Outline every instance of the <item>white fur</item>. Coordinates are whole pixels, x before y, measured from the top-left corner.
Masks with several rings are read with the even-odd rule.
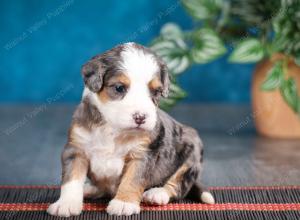
[[[162,187],[158,187],[156,188],[152,188],[144,192],[143,196],[143,200],[144,202],[159,205],[164,205],[169,203],[170,198],[166,190]]]
[[[213,195],[209,192],[202,192],[201,195],[201,201],[207,204],[215,204],[215,201]]]
[[[155,126],[157,117],[156,108],[151,98],[150,92],[147,84],[153,79],[154,75],[158,73],[159,67],[154,57],[150,54],[146,54],[141,50],[134,48],[131,43],[126,43],[124,51],[121,52],[122,62],[118,64],[130,80],[130,85],[124,98],[120,100],[110,101],[103,103],[96,94],[91,92],[87,87],[84,91],[83,97],[89,97],[92,104],[96,106],[103,115],[105,119],[113,128],[126,129],[136,128],[137,126],[133,118],[133,114],[138,113],[146,115],[145,123],[139,127],[148,130],[152,130]]]
[[[125,49],[121,54],[122,59],[123,57],[123,61],[121,64],[122,67],[130,77],[131,80],[139,81],[144,82],[148,82],[152,79],[153,75],[159,71],[159,67],[155,58],[152,54],[145,54],[143,50],[136,49],[132,44],[133,43],[129,43],[125,44]]]
[[[118,216],[122,215],[126,215],[128,216],[134,214],[139,214],[140,212],[140,207],[138,204],[127,202],[122,201],[120,200],[114,199],[110,201],[106,209],[107,213],[111,215],[118,215]]]
[[[119,144],[115,144],[114,140],[119,133],[118,129],[114,129],[108,125],[105,125],[100,127],[96,127],[91,131],[86,130],[80,127],[74,127],[73,131],[73,135],[77,135],[81,140],[81,145],[90,160],[90,169],[95,175],[97,179],[105,178],[110,179],[115,179],[116,184],[122,173],[124,165],[124,157],[130,150],[138,145],[138,143],[133,143],[121,145]],[[110,193],[113,194],[116,189],[116,185],[112,184]]]
[[[68,217],[72,215],[78,215],[81,213],[83,204],[83,181],[79,180],[75,180],[64,184],[61,188],[61,194],[59,199],[54,203],[50,205],[47,211],[49,214],[64,217]]]

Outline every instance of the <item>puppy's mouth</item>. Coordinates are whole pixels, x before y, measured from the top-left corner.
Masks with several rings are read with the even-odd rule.
[[[145,129],[140,126],[138,126],[134,127],[128,128],[128,130],[133,131],[143,131],[147,130]]]
[[[124,130],[126,130],[132,132],[142,132],[149,131],[140,125],[138,125],[136,126],[130,127]]]

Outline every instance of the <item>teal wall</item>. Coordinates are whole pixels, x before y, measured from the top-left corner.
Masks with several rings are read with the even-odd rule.
[[[31,0],[0,1],[0,85],[0,103],[44,102],[50,99],[60,102],[76,102],[80,99],[82,90],[82,80],[79,72],[81,65],[91,57],[120,43],[128,41],[135,41],[142,44],[147,44],[158,34],[161,26],[165,23],[171,21],[179,23],[183,29],[191,29],[193,22],[176,0],[132,0],[120,1],[114,0],[110,1],[98,0],[71,0],[63,1],[53,0],[49,1]],[[228,64],[225,58],[213,63],[192,68],[180,77],[179,81],[181,85],[190,94],[185,102],[222,102],[241,103],[249,101],[249,93],[252,65],[236,65]]]

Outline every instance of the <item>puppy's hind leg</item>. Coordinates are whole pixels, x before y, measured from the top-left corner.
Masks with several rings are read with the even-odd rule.
[[[191,173],[193,177],[193,185],[191,189],[190,187],[190,190],[193,194],[197,196],[197,199],[200,199],[203,203],[210,204],[214,204],[215,202],[213,195],[201,184],[201,176],[203,165],[203,144],[199,136],[197,131],[193,128],[187,127],[185,133],[184,131],[183,138],[184,142],[192,144],[194,146],[194,150],[189,159],[193,164],[193,172]],[[185,179],[189,179],[189,175],[188,175],[183,178],[183,182],[188,180]]]
[[[192,188],[197,188],[197,197],[201,199],[202,202],[210,204],[214,204],[214,199],[212,195],[201,186],[200,178],[202,169],[202,165],[203,151],[201,139],[199,137],[197,131],[189,127],[185,127],[183,131],[182,138],[182,145],[184,150],[190,150],[186,157],[185,161],[169,179],[163,187],[155,188],[150,189],[145,192],[142,199],[146,202],[154,204],[167,204],[170,199],[180,199],[185,197],[189,193]]]
[[[196,169],[198,168],[188,166],[185,162],[173,175],[172,175],[163,187],[160,187],[152,188],[143,193],[143,200],[144,202],[153,204],[162,205],[166,204],[170,201],[168,200],[174,199],[183,198],[190,190],[194,183],[195,179],[195,177],[198,171]]]
[[[163,205],[167,204],[170,200],[175,199],[181,199],[185,197],[192,189],[196,192],[198,198],[203,202],[209,204],[214,204],[214,199],[211,193],[204,188],[201,184],[198,184],[199,180],[199,170],[198,166],[189,167],[184,163],[177,171],[167,182],[163,187],[158,187],[152,188],[144,192],[143,197],[143,201],[147,203],[159,205]]]

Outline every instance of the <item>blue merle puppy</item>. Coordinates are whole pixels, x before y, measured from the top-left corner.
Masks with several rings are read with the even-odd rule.
[[[106,210],[111,215],[130,215],[140,213],[140,201],[152,204],[166,204],[171,200],[185,197],[192,187],[198,189],[197,196],[203,203],[214,204],[214,197],[201,187],[200,174],[202,169],[203,149],[202,143],[195,129],[181,124],[158,108],[158,104],[161,97],[167,97],[169,88],[169,77],[166,65],[149,49],[135,43],[127,43],[118,46],[100,55],[94,57],[81,68],[85,86],[81,102],[75,111],[69,131],[68,140],[62,154],[62,181],[60,198],[54,203],[50,205],[47,211],[52,215],[63,216],[79,215],[82,210],[84,197],[95,198],[108,196],[112,198]]]

